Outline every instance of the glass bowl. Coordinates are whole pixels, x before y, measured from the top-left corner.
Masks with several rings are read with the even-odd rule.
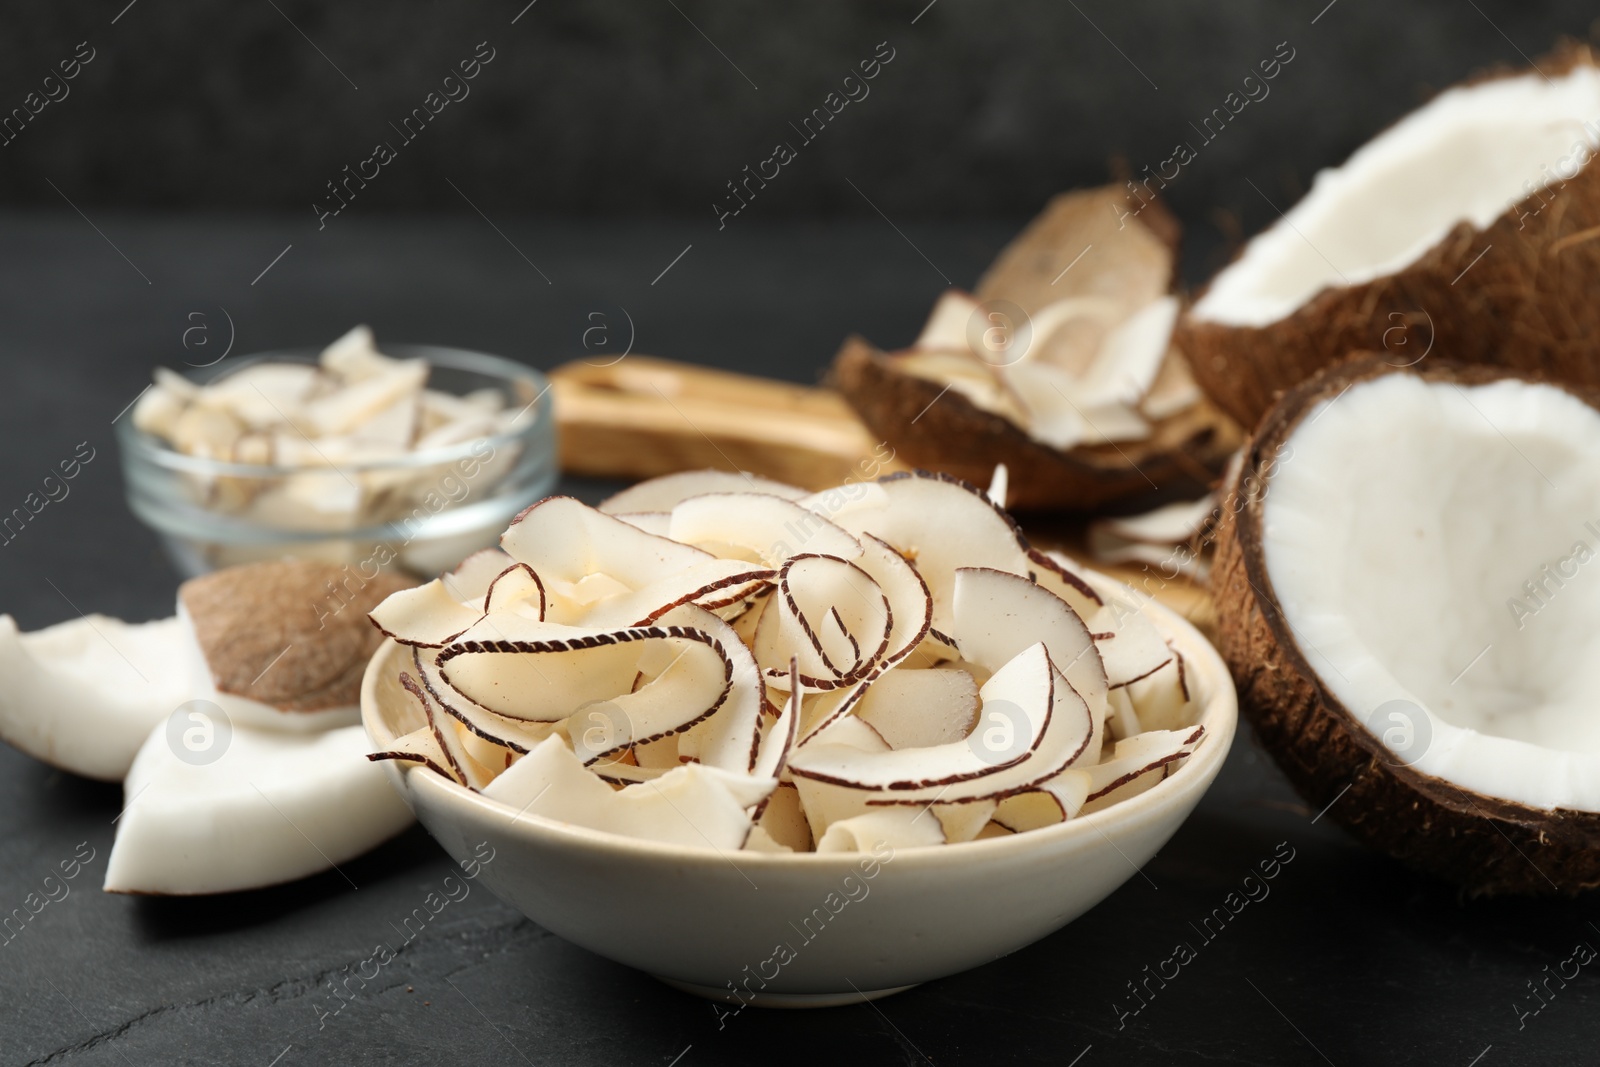
[[[159,533],[176,567],[187,577],[249,561],[290,556],[353,566],[369,578],[379,569],[403,569],[431,577],[475,551],[494,544],[513,516],[552,489],[557,476],[556,435],[548,380],[538,371],[501,357],[447,347],[385,344],[386,356],[426,360],[431,367],[426,386],[457,395],[491,388],[500,394],[507,410],[521,413],[506,432],[380,461],[304,466],[279,466],[220,461],[175,451],[160,439],[135,427],[129,415],[116,424],[128,501],[132,512]],[[306,348],[260,353],[189,372],[185,377],[199,384],[213,383],[243,368],[265,362],[316,363],[321,349]]]

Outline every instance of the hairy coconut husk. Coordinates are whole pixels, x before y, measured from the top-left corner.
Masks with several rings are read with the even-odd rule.
[[[1115,508],[1136,511],[1154,500],[1202,495],[1243,437],[1236,425],[1205,401],[1155,424],[1147,439],[1058,450],[1033,439],[1023,429],[1001,416],[981,409],[955,390],[946,391],[936,382],[899,371],[892,359],[862,338],[852,336],[836,355],[830,381],[850,402],[870,430],[895,446],[897,459],[912,466],[944,471],[977,485],[987,484],[997,463],[1005,463],[1009,473],[1008,507],[1019,510],[1048,509],[1089,512]]]
[[[1477,894],[1569,895],[1600,885],[1600,813],[1565,810],[1541,810],[1471,792],[1400,763],[1322,683],[1299,647],[1281,613],[1265,564],[1262,524],[1266,489],[1279,456],[1303,417],[1321,400],[1336,395],[1355,383],[1393,372],[1473,386],[1508,377],[1535,378],[1485,366],[1463,366],[1430,360],[1414,368],[1396,370],[1383,356],[1365,355],[1327,369],[1285,394],[1266,416],[1245,451],[1226,494],[1210,582],[1217,610],[1216,644],[1230,666],[1241,709],[1288,778],[1308,803],[1370,846],[1418,870],[1450,880]],[[1600,395],[1579,393],[1592,406],[1600,407]]]
[[[1407,268],[1363,284],[1325,289],[1286,317],[1260,328],[1181,319],[1174,340],[1189,357],[1194,377],[1209,398],[1244,426],[1253,427],[1281,393],[1352,352],[1385,349],[1393,363],[1409,363],[1428,352],[1455,362],[1491,364],[1545,376],[1554,381],[1589,386],[1600,384],[1600,360],[1593,355],[1594,338],[1600,335],[1600,303],[1592,295],[1600,275],[1600,162],[1592,156],[1572,179],[1512,205],[1484,230],[1463,222]],[[1536,65],[1547,77],[1598,62],[1589,47],[1567,42]],[[1504,69],[1463,83],[1468,85],[1531,72]]]
[[[368,578],[347,567],[306,560],[280,560],[231,567],[186,581],[179,589],[179,599],[192,621],[195,634],[218,691],[255,700],[286,712],[308,712],[356,705],[366,664],[384,638],[366,615],[389,595],[416,584],[415,580],[385,571]]]

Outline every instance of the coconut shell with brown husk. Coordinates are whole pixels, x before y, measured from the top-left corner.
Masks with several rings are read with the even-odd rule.
[[[1600,415],[1595,394],[1519,378],[1502,369],[1427,362],[1408,370],[1369,356],[1336,365],[1290,391],[1269,411],[1230,477],[1212,577],[1219,647],[1232,668],[1242,711],[1306,801],[1377,850],[1478,893],[1571,894],[1600,884],[1600,730],[1593,713],[1600,677],[1590,639],[1600,621],[1600,569],[1584,566],[1600,552]]]
[[[859,338],[850,338],[836,358],[830,378],[873,432],[892,444],[902,462],[952,473],[982,484],[998,462],[1010,470],[1009,504],[1020,509],[1127,510],[1157,499],[1202,493],[1240,438],[1237,428],[1201,395],[1171,337],[1180,302],[1170,294],[1176,260],[1177,224],[1158,201],[1130,202],[1121,187],[1108,187],[1059,195],[999,256],[971,295],[952,289],[941,298],[913,347],[887,355]]]
[[[896,360],[859,337],[850,337],[837,355],[832,370],[834,386],[847,396],[868,428],[894,444],[899,459],[914,465],[941,470],[978,485],[987,483],[997,464],[1006,464],[1009,476],[1008,506],[1020,510],[1058,508],[1087,511],[1135,505],[1142,499],[1203,495],[1240,439],[1235,426],[1203,400],[1156,424],[1152,435],[1140,440],[1059,450],[1035,440],[1013,421],[979,406],[964,395],[901,369]]]
[[[1591,295],[1600,273],[1600,171],[1590,158],[1600,140],[1600,69],[1587,46],[1565,44],[1530,69],[1495,72],[1450,89],[1387,129],[1339,167],[1319,173],[1309,194],[1257,237],[1211,283],[1176,329],[1176,342],[1189,357],[1195,378],[1210,399],[1245,426],[1253,426],[1278,394],[1353,351],[1385,349],[1395,362],[1414,362],[1428,352],[1461,362],[1496,364],[1579,384],[1600,384],[1600,360],[1593,358],[1593,338],[1600,333],[1600,305]]]

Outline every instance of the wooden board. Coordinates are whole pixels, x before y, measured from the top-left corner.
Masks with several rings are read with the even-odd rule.
[[[632,354],[613,366],[601,367],[575,361],[551,371],[563,469],[572,474],[635,480],[686,469],[711,468],[748,471],[814,490],[896,470],[891,446],[871,436],[843,399],[831,391]]]

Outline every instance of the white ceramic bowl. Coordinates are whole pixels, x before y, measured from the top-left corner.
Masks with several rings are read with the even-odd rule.
[[[725,853],[633,839],[527,815],[426,771],[388,761],[384,765],[422,823],[457,861],[468,859],[483,841],[495,851],[478,878],[496,895],[547,929],[602,956],[641,969],[681,989],[725,1001],[770,1006],[818,1006],[859,1001],[984,964],[1047,936],[1109,896],[1163,846],[1196,805],[1224,763],[1237,723],[1236,695],[1225,665],[1209,643],[1177,614],[1153,604],[1145,608],[1183,656],[1205,742],[1176,772],[1144,793],[1088,816],[1014,836],[946,846],[903,848],[875,863],[870,855]],[[377,652],[365,675],[361,701],[364,722],[376,750],[424,723],[411,698],[394,681],[401,649],[390,641]]]

